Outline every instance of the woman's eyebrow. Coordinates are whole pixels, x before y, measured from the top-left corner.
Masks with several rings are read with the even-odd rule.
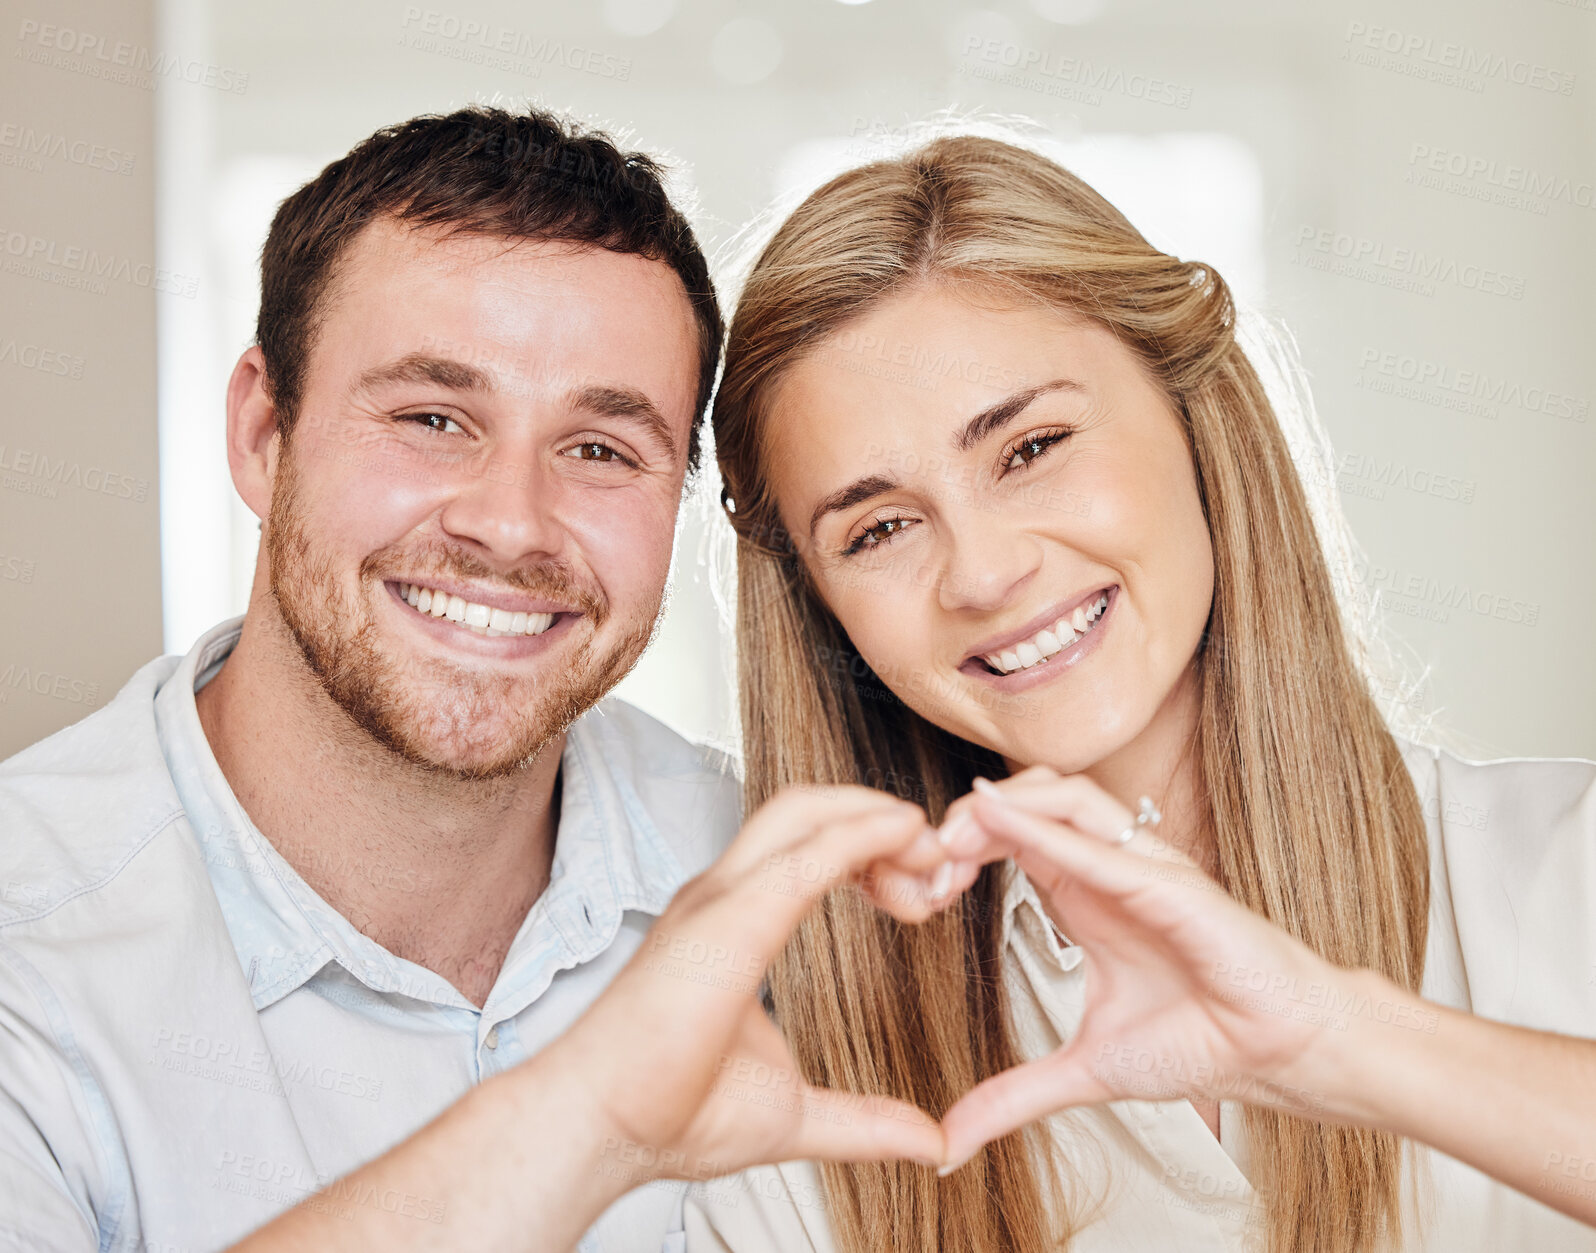
[[[822,518],[829,513],[846,510],[874,497],[896,489],[901,486],[900,480],[885,474],[875,474],[860,478],[824,497],[816,506],[811,517],[809,533],[811,541]]]
[[[1039,396],[1056,390],[1067,390],[1087,394],[1086,385],[1074,380],[1059,378],[1013,394],[976,415],[954,436],[953,445],[958,451],[966,451],[1017,416]],[[822,518],[829,513],[847,510],[876,496],[898,489],[902,482],[890,475],[876,474],[860,478],[829,494],[818,503],[811,516],[809,535],[812,540]]]
[[[1088,390],[1083,383],[1070,379],[1059,378],[1013,394],[975,415],[955,436],[952,442],[957,451],[968,451],[994,431],[1001,428],[1016,417],[1041,395],[1058,390],[1069,390],[1085,394]]]

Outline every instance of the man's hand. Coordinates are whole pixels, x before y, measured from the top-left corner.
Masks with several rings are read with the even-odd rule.
[[[568,1032],[526,1063],[480,1084],[425,1129],[339,1183],[340,1195],[379,1195],[408,1190],[443,1199],[442,1222],[416,1222],[372,1207],[349,1218],[313,1197],[236,1246],[233,1253],[274,1253],[281,1250],[547,1250],[569,1248],[617,1196],[657,1178],[709,1178],[756,1164],[799,1158],[842,1160],[913,1158],[934,1166],[944,1159],[940,1125],[915,1107],[891,1099],[825,1091],[808,1085],[758,997],[765,972],[802,918],[832,889],[856,881],[878,906],[907,922],[923,921],[935,908],[930,889],[947,853],[917,806],[863,787],[790,788],[759,809],[716,863],[683,886],[626,967]]]
[[[764,973],[800,921],[827,892],[851,880],[863,880],[876,903],[904,921],[919,921],[931,913],[924,873],[945,856],[919,807],[867,788],[788,789],[758,811],[718,862],[679,891],[638,952],[599,1001],[556,1045],[573,1074],[581,1075],[610,1142],[637,1164],[642,1183],[652,1174],[696,1178],[726,1174],[753,1164],[791,1159],[870,1160],[892,1157],[940,1163],[943,1136],[933,1119],[904,1103],[809,1087],[757,995]]]

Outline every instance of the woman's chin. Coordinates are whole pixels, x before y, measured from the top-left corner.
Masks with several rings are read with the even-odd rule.
[[[1042,704],[1032,716],[991,723],[956,734],[1002,756],[1012,774],[1035,765],[1046,766],[1064,775],[1088,771],[1137,738],[1136,725],[1121,717],[1082,719],[1077,709],[1052,711]]]

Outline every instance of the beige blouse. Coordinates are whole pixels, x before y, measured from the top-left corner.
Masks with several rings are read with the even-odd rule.
[[[1476,763],[1442,750],[1403,742],[1403,752],[1421,796],[1431,839],[1432,905],[1423,996],[1441,1004],[1539,1029],[1596,1038],[1596,762],[1579,759],[1513,759]],[[1071,1247],[1072,1253],[1154,1253],[1262,1249],[1263,1211],[1252,1190],[1240,1104],[1223,1101],[1217,1141],[1189,1101],[1124,1100],[1054,1114],[1048,1121],[1062,1155],[1097,1206]],[[1596,1228],[1587,1227],[1437,1151],[1413,1144],[1418,1170],[1407,1172],[1406,1250],[1434,1253],[1596,1252]],[[793,1161],[694,1185],[688,1192],[679,1240],[688,1253],[836,1253],[820,1173],[811,1161]],[[1057,937],[1029,880],[1014,868],[1004,899],[1006,971],[1020,1042],[1027,1058],[1050,1052],[1073,1035],[1083,1011],[1084,952]],[[1596,1163],[1574,1161],[1550,1148],[1543,1168],[1562,1188],[1596,1190]]]

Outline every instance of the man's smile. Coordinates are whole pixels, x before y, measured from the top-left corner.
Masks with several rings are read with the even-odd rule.
[[[406,614],[437,638],[464,644],[467,636],[503,638],[505,643],[491,646],[493,656],[521,656],[540,651],[555,638],[567,634],[570,624],[584,616],[581,611],[544,599],[499,592],[478,591],[453,583],[440,586],[385,580],[389,595],[412,611]],[[448,589],[456,587],[471,594],[471,599]]]

